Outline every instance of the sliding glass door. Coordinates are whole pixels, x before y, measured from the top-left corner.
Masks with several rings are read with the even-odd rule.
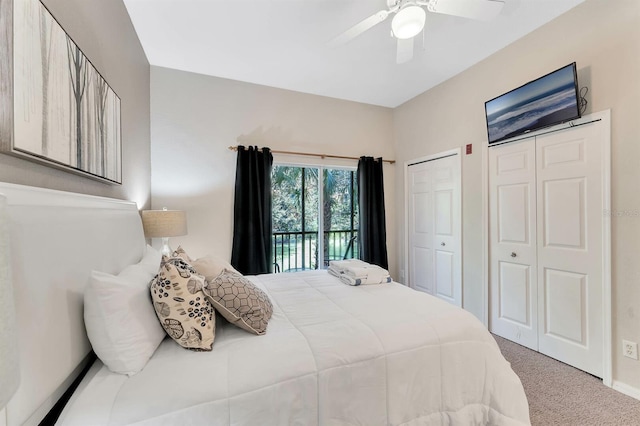
[[[287,272],[328,267],[329,260],[358,257],[357,229],[358,225],[357,192],[354,169],[345,169],[304,166],[274,165],[272,175],[273,207],[273,246],[275,271]],[[318,238],[321,230],[322,237]]]

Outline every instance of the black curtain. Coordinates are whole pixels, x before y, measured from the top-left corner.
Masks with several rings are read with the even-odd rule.
[[[271,242],[272,226],[272,210],[271,177],[273,158],[269,148],[263,148],[238,146],[235,190],[234,213],[234,230],[231,263],[233,267],[243,274],[249,275],[267,273],[272,272],[272,246]]]
[[[384,200],[383,169],[383,158],[363,157],[359,159],[357,173],[359,197],[359,232],[358,236],[360,243],[360,259],[369,263],[378,265],[388,270],[388,262],[386,240],[385,209]]]

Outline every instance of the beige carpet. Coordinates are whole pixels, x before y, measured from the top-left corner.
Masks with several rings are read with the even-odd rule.
[[[627,426],[640,425],[640,402],[603,385],[600,379],[534,351],[494,335],[503,354],[521,380],[529,402],[531,422],[533,426],[544,425],[582,426],[593,425],[622,425]]]

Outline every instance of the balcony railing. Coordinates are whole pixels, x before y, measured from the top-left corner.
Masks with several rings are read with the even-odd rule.
[[[274,272],[290,272],[311,269],[318,269],[319,260],[317,232],[274,232],[272,236],[273,246]],[[344,230],[324,231],[326,248],[324,252],[329,254],[322,264],[326,267],[330,260],[339,260],[345,258],[357,258],[359,254],[359,248],[356,229]]]

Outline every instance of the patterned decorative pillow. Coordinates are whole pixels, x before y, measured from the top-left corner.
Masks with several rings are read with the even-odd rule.
[[[158,274],[152,281],[150,289],[154,307],[161,324],[168,335],[183,347],[189,349],[211,351],[215,336],[215,320],[214,309],[202,291],[205,285],[205,278],[200,275],[183,259],[176,257],[169,258],[164,256]]]
[[[182,259],[188,263],[190,263],[193,261],[183,248],[179,245],[178,248],[172,252],[171,257],[178,257]]]
[[[221,274],[209,282],[203,293],[220,314],[233,324],[245,330],[258,335],[264,334],[273,312],[273,306],[267,295],[260,289],[239,273],[225,270]]]

